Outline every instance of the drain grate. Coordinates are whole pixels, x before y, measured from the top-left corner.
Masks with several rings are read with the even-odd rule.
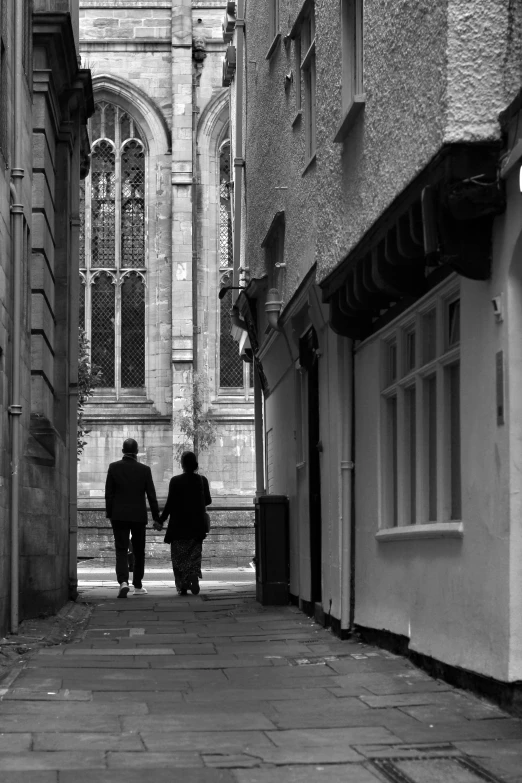
[[[384,774],[386,778],[394,783],[485,783],[504,783],[501,779],[495,776],[472,760],[464,757],[446,756],[424,757],[398,757],[382,759],[372,759],[371,763]]]

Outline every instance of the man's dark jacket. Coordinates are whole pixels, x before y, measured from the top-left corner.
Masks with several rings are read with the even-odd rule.
[[[124,456],[121,460],[110,464],[107,475],[105,491],[106,516],[112,520],[147,524],[148,519],[145,496],[148,500],[153,519],[158,520],[160,514],[150,467],[140,463],[131,457]]]

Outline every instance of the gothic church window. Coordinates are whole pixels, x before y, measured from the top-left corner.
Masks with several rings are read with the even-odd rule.
[[[244,363],[239,355],[238,344],[231,335],[231,322],[232,292],[228,291],[219,302],[219,388],[228,392],[233,391],[241,393],[252,384],[250,365]],[[226,142],[221,148],[219,160],[220,166],[219,191],[220,200],[219,207],[219,249],[220,289],[232,284],[233,276],[232,229],[231,206],[230,143]]]
[[[122,390],[139,390],[145,387],[145,294],[146,272],[145,233],[145,149],[141,132],[133,119],[119,107],[106,102],[99,102],[91,122],[90,133],[92,146],[91,171],[80,194],[80,327],[85,329],[90,343],[92,364],[100,368],[102,373],[102,386],[115,392],[117,397]]]

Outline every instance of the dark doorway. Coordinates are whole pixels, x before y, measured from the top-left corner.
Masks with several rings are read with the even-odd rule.
[[[308,450],[309,472],[309,512],[310,536],[311,590],[311,602],[320,602],[322,595],[322,542],[321,509],[320,454],[319,386],[318,345],[317,335],[313,327],[300,339],[300,364],[307,372],[308,410]]]

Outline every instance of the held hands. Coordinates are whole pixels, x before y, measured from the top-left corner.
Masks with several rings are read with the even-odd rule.
[[[154,529],[158,531],[161,531],[163,528],[163,524],[158,521],[154,521],[153,526]]]

